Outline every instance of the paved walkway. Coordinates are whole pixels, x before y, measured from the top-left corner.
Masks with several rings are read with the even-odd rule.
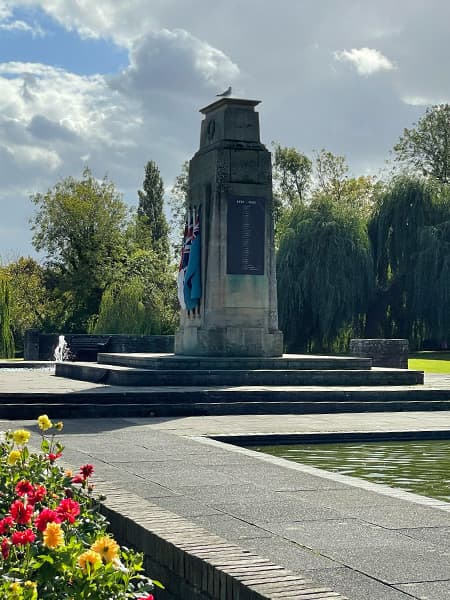
[[[397,490],[274,458],[211,440],[206,436],[222,434],[377,431],[450,430],[450,412],[407,412],[319,415],[189,417],[172,419],[94,419],[66,421],[63,436],[65,460],[75,466],[92,461],[100,478],[116,482],[117,487],[130,490],[153,503],[182,516],[245,548],[250,549],[295,572],[302,574],[347,596],[351,600],[448,600],[450,596],[450,505]],[[11,374],[0,373],[0,387],[28,386],[31,392],[78,389],[86,385],[92,389],[93,384],[66,380],[49,375],[26,372],[9,380]],[[18,426],[12,421],[0,421],[0,429]],[[35,422],[20,422],[20,426],[26,425],[35,431]],[[441,377],[439,385],[447,385]]]

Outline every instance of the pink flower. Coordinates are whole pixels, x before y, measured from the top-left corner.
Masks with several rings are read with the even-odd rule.
[[[46,529],[47,524],[50,522],[61,523],[61,518],[59,514],[54,510],[49,509],[45,507],[35,519],[34,523],[37,529],[42,532]]]
[[[17,483],[17,484],[15,488],[17,495],[22,496],[29,495],[33,493],[34,489],[33,485],[28,481],[26,480],[22,480]]]
[[[76,475],[72,478],[71,482],[74,484],[80,484],[84,483],[84,480],[82,476],[80,475]]]
[[[13,545],[25,545],[31,543],[35,540],[35,535],[31,529],[27,529],[23,531],[17,531],[12,534],[11,540]]]
[[[86,464],[80,467],[80,474],[84,477],[82,478],[86,479],[92,475],[94,471],[94,466],[91,464]]]
[[[47,489],[42,485],[38,485],[34,487],[34,488],[28,499],[29,502],[34,504],[37,502],[41,502],[46,495],[47,493]]]
[[[9,557],[10,549],[10,543],[8,539],[7,538],[3,538],[1,542],[1,553],[4,560],[5,560]]]
[[[52,463],[54,463],[56,459],[60,458],[62,455],[62,453],[60,452],[56,453],[49,453],[47,456],[48,460]]]
[[[151,594],[146,595],[148,596],[143,596],[138,598],[137,600],[154,600],[154,596]]]
[[[56,509],[58,515],[62,521],[67,521],[70,523],[74,523],[76,518],[80,512],[80,508],[79,503],[69,498],[67,498],[62,500]]]
[[[33,507],[31,504],[25,505],[21,500],[16,500],[11,504],[9,513],[16,523],[21,524],[25,524],[30,523],[33,511]]]
[[[11,516],[7,516],[0,520],[0,535],[8,534],[9,533],[12,526],[13,526],[14,522],[13,518]]]

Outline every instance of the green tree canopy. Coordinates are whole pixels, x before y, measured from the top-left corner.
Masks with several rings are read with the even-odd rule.
[[[366,334],[374,337],[381,331],[389,337],[407,337],[417,346],[425,338],[448,339],[450,332],[450,304],[449,300],[450,278],[450,237],[450,186],[408,176],[401,176],[393,180],[379,195],[369,229],[373,250],[375,265],[377,292],[368,314]]]
[[[417,174],[433,177],[443,183],[450,183],[450,104],[439,104],[426,109],[424,116],[410,129],[405,128],[398,142],[394,147],[394,156],[400,163],[409,167]]]
[[[311,184],[312,166],[312,162],[309,158],[292,147],[284,147],[274,142],[273,171],[273,178],[278,190],[278,195],[284,203],[291,207],[301,203],[305,202],[307,193]]]
[[[47,265],[52,271],[51,289],[64,300],[67,312],[65,329],[71,331],[85,331],[90,315],[97,314],[102,292],[117,276],[122,267],[128,252],[125,233],[128,222],[128,211],[126,205],[112,183],[105,178],[101,181],[96,180],[89,169],[85,169],[80,180],[69,177],[59,182],[44,194],[35,194],[31,199],[38,209],[32,221],[33,243],[36,250],[45,252]]]
[[[94,333],[125,333],[145,335],[158,334],[173,334],[178,316],[178,308],[176,292],[175,274],[168,269],[166,261],[153,250],[138,250],[128,256],[125,268],[119,277],[110,285],[106,289],[102,297],[98,318],[91,323],[90,330]]]
[[[334,202],[326,196],[317,196],[309,206],[299,206],[291,212],[280,242],[277,258],[277,272],[280,327],[284,333],[288,351],[308,350],[313,351],[342,349],[350,335],[360,330],[363,317],[372,292],[373,268],[365,221],[355,212]]]
[[[168,233],[168,224],[164,212],[164,184],[158,167],[154,161],[150,161],[146,163],[145,172],[145,177],[143,183],[143,190],[138,191],[139,200],[137,213],[143,224],[142,233],[148,231],[149,246],[162,255],[167,256],[169,248]]]

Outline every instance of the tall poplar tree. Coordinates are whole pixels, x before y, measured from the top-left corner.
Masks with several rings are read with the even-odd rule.
[[[8,278],[5,273],[0,272],[0,358],[13,358],[15,353],[15,346],[11,326],[11,312],[10,314],[11,304],[10,287]]]
[[[138,191],[139,202],[137,211],[141,226],[140,231],[144,238],[148,237],[148,246],[163,256],[167,256],[169,251],[168,226],[167,220],[164,213],[164,184],[158,167],[154,161],[148,161],[145,168],[145,175],[143,183],[143,190]],[[144,239],[144,246],[146,246]]]

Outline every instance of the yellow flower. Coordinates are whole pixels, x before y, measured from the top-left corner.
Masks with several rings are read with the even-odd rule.
[[[12,466],[16,464],[16,462],[20,459],[21,455],[21,452],[18,450],[13,450],[9,453],[8,460],[7,458],[8,465]]]
[[[43,534],[43,545],[49,548],[53,549],[64,544],[64,534],[59,523],[53,522],[48,522]]]
[[[105,536],[95,541],[91,546],[91,550],[99,554],[105,563],[111,562],[117,558],[119,554],[120,548],[115,540],[108,536]]]
[[[27,597],[31,600],[38,600],[37,587],[37,583],[33,581],[27,580],[24,585],[24,586],[27,590],[31,590],[31,596],[27,595]]]
[[[61,431],[63,428],[63,422],[59,421],[60,422],[58,422],[53,426],[59,431]]]
[[[13,432],[13,439],[16,444],[20,446],[26,445],[30,437],[30,432],[26,430],[20,429]]]
[[[23,597],[23,590],[21,585],[17,582],[13,582],[10,586],[10,594],[8,595],[8,599],[13,600],[21,600]]]
[[[39,428],[43,431],[50,429],[53,425],[51,421],[48,416],[49,415],[44,414],[39,416],[37,420]]]
[[[78,558],[78,564],[85,574],[88,570],[96,565],[101,564],[102,560],[100,554],[92,550],[88,550],[80,555]]]

